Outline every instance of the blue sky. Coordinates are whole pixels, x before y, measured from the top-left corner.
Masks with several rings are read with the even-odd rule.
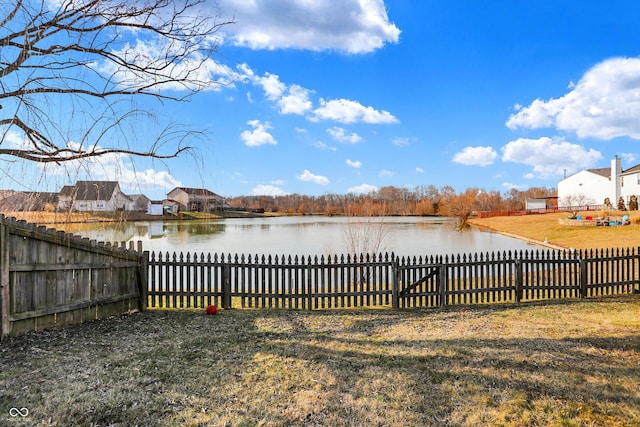
[[[29,173],[16,171],[34,167],[18,163],[5,166],[4,188],[56,191],[77,179],[118,179],[124,191],[162,199],[175,186],[204,187],[224,196],[366,192],[390,185],[412,189],[419,185],[452,186],[460,192],[471,186],[503,192],[537,186],[555,187],[562,177],[586,168],[608,167],[614,154],[623,158],[623,169],[639,164],[640,112],[640,1],[502,1],[316,0],[273,0],[269,1],[221,0],[222,18],[234,16],[236,23],[221,29],[218,54],[203,65],[207,78],[224,83],[195,95],[190,102],[160,105],[151,101],[143,105],[156,114],[158,123],[171,122],[204,131],[194,154],[160,162],[111,156],[93,164],[40,167]],[[129,138],[144,145],[144,127]]]

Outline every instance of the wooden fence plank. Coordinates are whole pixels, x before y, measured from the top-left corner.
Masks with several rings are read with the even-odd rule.
[[[143,255],[127,248],[95,243],[88,239],[9,218],[0,215],[0,301],[1,333],[2,337],[45,327],[80,322],[144,307],[139,298],[139,290],[148,288],[145,271],[141,274]]]

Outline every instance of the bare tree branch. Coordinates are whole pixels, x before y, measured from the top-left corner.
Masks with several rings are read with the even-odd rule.
[[[157,148],[166,145],[169,131],[163,131],[153,139],[146,135],[133,146],[121,147],[119,139],[111,134],[133,117],[131,113],[137,97],[162,101],[184,101],[197,92],[219,84],[207,69],[217,49],[216,32],[234,21],[219,21],[217,5],[203,0],[18,0],[14,6],[4,1],[0,7],[0,154],[39,162],[62,162],[116,153],[158,158],[172,158],[191,148],[183,144],[165,153],[158,152]],[[20,146],[10,146],[7,135],[17,131],[26,143]],[[78,148],[69,146],[71,141],[82,141]],[[181,137],[174,135],[175,140],[185,141],[188,131]],[[97,140],[105,146],[98,150]],[[84,125],[84,133],[77,131]]]

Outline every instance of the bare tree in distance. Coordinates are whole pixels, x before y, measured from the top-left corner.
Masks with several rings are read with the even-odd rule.
[[[42,163],[72,161],[115,153],[158,158],[172,158],[191,148],[189,144],[198,132],[169,124],[160,126],[157,135],[141,135],[143,148],[136,142],[126,141],[142,121],[154,116],[147,108],[138,107],[135,100],[145,97],[159,102],[159,107],[170,101],[183,101],[199,91],[220,83],[211,79],[211,57],[217,51],[216,32],[233,21],[219,21],[216,5],[212,18],[209,4],[202,0],[18,0],[0,2],[0,154]]]
[[[569,194],[563,197],[560,205],[563,206],[572,213],[571,218],[575,219],[580,211],[593,204],[594,202],[593,198],[582,193],[576,194]]]
[[[384,222],[385,211],[384,207],[374,207],[371,201],[365,201],[359,204],[348,204],[345,208],[347,218],[343,230],[343,241],[348,254],[359,255],[375,255],[388,250],[389,240],[389,229]],[[374,216],[380,217],[377,220]]]

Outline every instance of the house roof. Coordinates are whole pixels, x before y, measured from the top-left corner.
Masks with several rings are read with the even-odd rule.
[[[623,171],[621,175],[626,175],[628,174],[640,172],[640,164],[637,165],[632,167],[628,169]]]
[[[608,168],[600,168],[588,169],[587,171],[591,172],[595,174],[600,175],[606,178],[610,178],[611,174],[611,169],[610,167]]]
[[[222,197],[215,193],[214,193],[207,189],[200,188],[178,187],[177,187],[172,190],[168,193],[170,194],[177,190],[180,190],[190,195],[194,196],[198,196],[203,197],[201,196],[222,198]]]
[[[587,169],[586,171],[602,176],[606,178],[610,178],[611,176],[611,168],[609,167],[607,168],[599,168]],[[632,167],[621,172],[621,175],[626,175],[634,173],[640,172],[640,164],[637,165]]]
[[[113,196],[114,192],[119,189],[119,185],[117,181],[77,181],[74,186],[64,186],[60,192],[60,196],[65,197],[70,197],[76,200],[110,200]]]

